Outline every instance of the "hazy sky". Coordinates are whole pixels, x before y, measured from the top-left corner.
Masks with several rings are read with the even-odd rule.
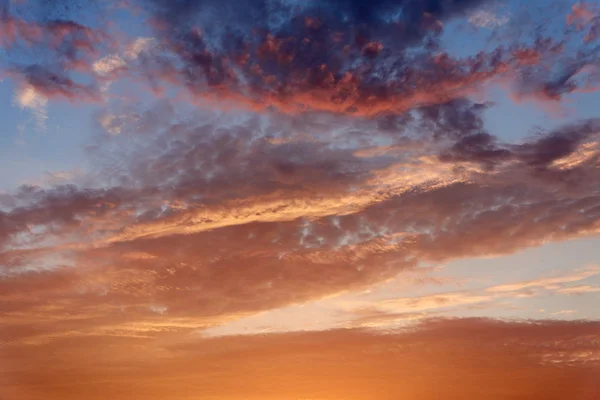
[[[600,3],[567,1],[431,0],[0,0],[0,400],[111,399],[122,400],[210,400],[533,399],[600,399],[600,153]]]

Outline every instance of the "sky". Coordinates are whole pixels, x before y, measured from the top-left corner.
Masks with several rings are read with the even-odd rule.
[[[0,400],[198,400],[599,399],[600,395],[600,116],[600,3],[565,0],[69,0],[0,0],[0,393]]]

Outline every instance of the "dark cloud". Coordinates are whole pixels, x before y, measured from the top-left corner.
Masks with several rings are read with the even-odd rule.
[[[480,0],[423,1],[312,1],[300,3],[288,1],[189,1],[137,0],[125,4],[148,21],[158,39],[155,47],[111,72],[110,79],[140,82],[161,96],[169,89],[183,90],[203,104],[218,103],[260,110],[276,109],[293,114],[314,110],[372,116],[391,112],[404,113],[415,107],[445,103],[479,89],[481,84],[501,78],[509,82],[515,98],[554,102],[575,91],[590,89],[598,78],[587,76],[589,67],[596,64],[596,49],[589,45],[574,53],[564,44],[576,36],[567,31],[562,42],[540,34],[531,41],[514,37],[494,49],[465,57],[456,57],[445,53],[440,41],[444,22],[473,10],[487,2]],[[97,100],[99,87],[107,78],[92,71],[92,64],[102,56],[124,50],[119,34],[105,27],[115,9],[111,6],[101,7],[98,2],[77,3],[69,1],[48,5],[50,12],[29,12],[27,18],[20,16],[20,7],[13,12],[5,8],[2,26],[7,47],[25,50],[33,44],[47,60],[38,68],[65,72],[61,80],[76,81],[74,72],[85,72],[95,96],[83,96],[82,100]],[[96,18],[89,20],[81,10],[94,7]],[[20,71],[25,67],[21,65],[10,69]],[[539,23],[530,18],[529,24]]]
[[[526,142],[519,144],[502,143],[484,128],[482,112],[486,105],[454,100],[448,103],[425,108],[420,111],[423,116],[421,126],[433,133],[435,139],[442,141],[455,141],[450,147],[442,152],[439,157],[441,161],[454,163],[467,162],[477,163],[487,168],[492,169],[507,162],[517,162],[527,169],[547,171],[551,164],[574,153],[581,144],[589,141],[595,142],[600,131],[600,119],[591,119],[560,127],[551,132],[544,132]],[[561,171],[553,171],[557,175],[561,175]]]
[[[253,2],[233,5],[229,2],[179,2],[174,5],[158,1],[143,1],[157,21],[158,34],[166,37],[167,46],[177,57],[178,61],[172,61],[169,68],[162,66],[160,76],[167,76],[203,99],[221,98],[261,109],[271,107],[294,113],[312,109],[370,115],[388,111],[402,112],[416,105],[443,102],[458,95],[475,84],[493,77],[505,69],[512,56],[499,50],[470,59],[454,59],[446,55],[439,56],[433,52],[441,27],[439,20],[444,20],[478,5],[482,1],[374,2],[335,1],[329,2],[309,2],[300,6],[279,2]],[[216,14],[231,24],[214,24]]]
[[[486,132],[479,132],[461,138],[446,152],[441,155],[439,160],[453,162],[475,162],[479,163],[487,168],[492,168],[496,163],[500,163],[512,159],[513,156],[509,149],[501,148],[497,145],[497,139],[493,136]]]
[[[591,119],[580,123],[569,126],[561,127],[556,131],[551,133],[531,142],[515,147],[518,158],[528,165],[537,168],[541,168],[546,167],[556,160],[567,156],[574,152],[579,144],[587,140],[591,139],[600,132],[600,119]]]
[[[490,104],[480,103],[474,103],[463,98],[458,98],[447,102],[417,109],[422,121],[420,128],[432,132],[436,140],[444,139],[457,140],[471,135],[475,135],[484,132],[483,112],[489,108]]]
[[[309,109],[371,116],[389,112],[402,113],[418,106],[441,104],[479,89],[482,83],[502,78],[510,84],[515,100],[531,99],[547,102],[555,102],[576,91],[592,89],[597,77],[588,76],[589,68],[597,63],[596,50],[590,43],[580,45],[576,53],[567,44],[578,36],[567,30],[562,41],[552,39],[540,29],[544,24],[530,15],[526,22],[536,25],[537,35],[531,41],[512,36],[496,48],[467,57],[455,57],[445,53],[440,41],[444,23],[486,4],[485,0],[419,1],[349,1],[343,0],[298,2],[286,1],[191,1],[135,0],[118,6],[89,1],[34,2],[29,11],[17,4],[4,8],[0,26],[3,31],[4,47],[13,53],[12,60],[23,59],[32,61],[8,66],[8,70],[23,72],[27,78],[27,65],[52,72],[63,81],[77,82],[76,73],[84,72],[87,77],[67,98],[90,101],[98,99],[100,86],[108,79],[140,82],[161,96],[169,89],[184,90],[200,102],[222,103],[261,110],[275,109],[296,115]],[[153,51],[147,52],[110,72],[110,78],[98,75],[91,65],[101,57],[125,49],[120,34],[107,23],[119,8],[127,6],[149,22],[159,40]],[[65,91],[51,90],[55,83],[47,82],[49,87],[45,92],[65,97]],[[580,11],[574,13],[588,24],[592,21]]]
[[[587,68],[596,64],[596,49],[590,46],[573,53],[567,45],[575,36],[569,32],[559,41],[544,33],[544,23],[531,15],[527,21],[537,33],[532,39],[513,36],[493,50],[462,58],[448,55],[439,45],[444,22],[483,5],[485,1],[373,1],[339,1],[295,3],[262,1],[233,4],[229,2],[169,2],[150,0],[139,2],[150,14],[159,35],[165,39],[166,49],[176,57],[168,61],[161,57],[158,69],[148,74],[190,91],[196,98],[205,101],[225,100],[235,104],[262,110],[274,107],[287,113],[300,113],[306,110],[321,110],[371,116],[388,112],[401,113],[418,106],[444,103],[479,88],[482,83],[500,79],[509,82],[514,98],[518,100],[529,99],[552,103],[575,91],[590,90],[597,78],[581,79]]]
[[[231,18],[225,20],[233,27],[240,29],[267,27],[275,27],[276,30],[283,31],[293,18],[308,16],[312,13],[314,17],[323,17],[323,19],[342,19],[350,25],[367,24],[366,29],[377,29],[375,24],[389,24],[393,21],[402,24],[401,29],[416,31],[421,30],[428,13],[438,19],[446,19],[485,3],[485,0],[460,0],[442,1],[436,0],[423,2],[410,0],[393,1],[387,0],[366,1],[362,0],[333,0],[325,2],[310,1],[301,3],[290,1],[278,1],[272,2],[263,0],[238,2],[228,1],[206,1],[201,3],[188,0],[169,2],[162,0],[141,0],[139,4],[150,7],[150,11],[158,18],[169,24],[173,24],[172,28],[178,28],[174,25],[185,23],[192,24],[206,13],[210,16],[226,14]]]
[[[398,143],[411,136],[420,138],[419,147],[426,143],[434,143],[438,160],[454,166],[456,174],[467,171],[474,165],[483,168],[486,172],[477,176],[485,182],[502,180],[504,184],[516,183],[510,174],[517,173],[525,180],[536,185],[554,185],[554,188],[575,190],[590,179],[598,159],[593,149],[584,156],[586,146],[592,149],[598,141],[599,122],[594,118],[559,127],[549,132],[541,132],[518,143],[504,142],[490,133],[484,125],[484,111],[491,105],[474,103],[461,99],[456,99],[449,102],[415,109],[408,117],[400,119],[385,117],[380,120],[380,128],[386,130],[389,124],[398,139]],[[569,157],[574,157],[570,163],[566,161]],[[384,120],[386,125],[381,125]]]

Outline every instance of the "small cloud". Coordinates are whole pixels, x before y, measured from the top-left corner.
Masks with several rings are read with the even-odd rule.
[[[373,329],[384,328],[389,328],[401,324],[412,324],[424,319],[438,315],[434,313],[422,312],[402,312],[398,313],[382,311],[376,308],[363,308],[361,309],[354,310],[350,313],[351,319],[343,326],[347,328],[369,328]]]
[[[600,292],[600,287],[589,285],[577,285],[579,286],[564,287],[557,290],[558,293],[565,294],[582,294],[589,293]]]
[[[100,75],[107,75],[121,68],[124,68],[126,65],[125,61],[117,54],[110,54],[100,59],[94,63],[92,67],[95,72]]]
[[[114,135],[121,133],[121,128],[118,124],[114,123],[116,122],[116,118],[114,115],[110,114],[106,114],[99,118],[100,125],[109,133],[109,134]]]
[[[567,25],[569,26],[573,25],[580,29],[589,24],[594,20],[597,16],[596,12],[592,9],[590,5],[585,3],[577,3],[572,6],[572,12],[567,15]]]
[[[117,115],[109,112],[105,112],[98,117],[98,123],[105,131],[111,135],[117,135],[121,133],[125,125],[135,119],[135,116],[125,114],[121,115]]]
[[[156,45],[156,39],[152,37],[138,37],[128,46],[124,53],[125,57],[129,59],[137,59],[141,53],[145,52],[152,48],[152,47]]]
[[[153,255],[145,252],[129,252],[124,254],[123,253],[123,258],[131,260],[148,260],[156,258],[157,257]]]
[[[71,181],[76,178],[80,174],[76,171],[68,171],[65,170],[61,171],[49,171],[45,173],[45,180],[49,183],[53,185],[60,184]]]
[[[564,290],[570,288],[561,288],[561,285],[567,283],[577,282],[588,278],[600,274],[600,268],[596,266],[591,266],[567,275],[559,276],[550,278],[546,278],[528,281],[490,287],[485,291],[494,293],[513,292],[529,289],[540,288],[550,290],[555,290],[564,294]]]
[[[163,315],[168,311],[168,307],[164,306],[155,306],[153,305],[149,307],[150,311],[151,311],[155,313]]]
[[[573,310],[563,310],[556,312],[552,313],[552,315],[569,315],[576,314],[577,312]]]
[[[116,74],[120,71],[126,68],[126,62],[117,54],[111,54],[102,58],[95,62],[92,66],[93,71],[100,76],[103,77],[103,82],[101,83],[100,90],[105,93],[109,89]]]
[[[595,364],[600,362],[600,351],[594,348],[589,349],[575,349],[573,350],[569,349],[562,351],[556,351],[542,356],[542,363],[546,364],[565,365]]]
[[[499,27],[505,24],[509,21],[509,17],[507,15],[499,16],[492,12],[488,10],[480,10],[470,15],[468,20],[472,24],[479,27],[490,28],[494,28]]]
[[[473,294],[466,292],[450,292],[417,297],[401,298],[385,300],[381,302],[377,303],[377,307],[388,312],[399,313],[413,313],[419,311],[443,309],[484,303],[493,300],[493,296]]]
[[[16,90],[13,101],[22,109],[26,109],[32,112],[37,124],[38,128],[44,130],[46,125],[48,98],[36,90],[34,86],[26,84]]]

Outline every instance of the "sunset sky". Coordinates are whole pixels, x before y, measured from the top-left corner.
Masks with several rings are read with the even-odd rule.
[[[600,1],[549,0],[0,0],[0,400],[434,400],[443,399],[599,400],[600,389]]]

